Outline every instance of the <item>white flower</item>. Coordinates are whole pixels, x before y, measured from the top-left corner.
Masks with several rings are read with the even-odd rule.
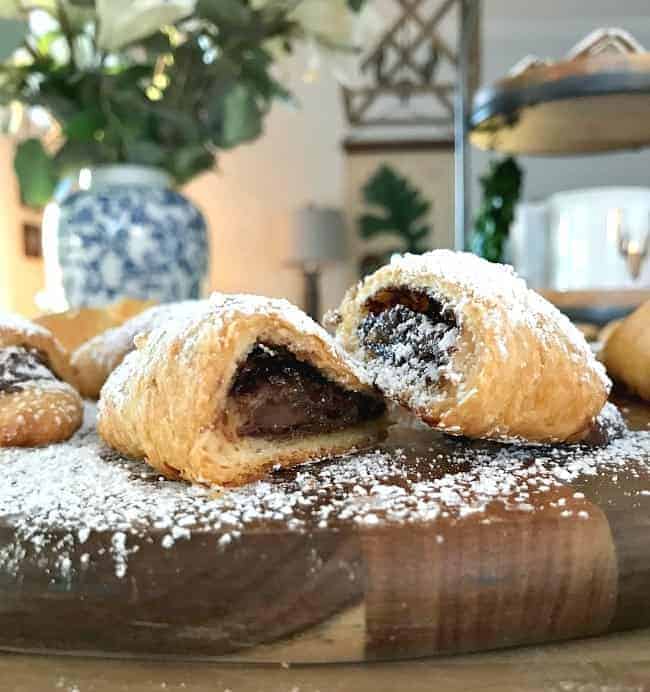
[[[371,49],[385,28],[385,20],[368,1],[358,14],[348,10],[345,0],[305,0],[294,12],[294,18],[300,22],[306,35],[309,54],[307,77],[312,82],[323,68],[332,73],[339,82],[351,87],[363,83],[364,79],[360,71],[360,67],[363,54]]]
[[[333,48],[366,48],[369,40],[377,38],[377,30],[384,27],[384,22],[372,2],[366,2],[360,12],[355,12],[350,9],[346,0],[301,0],[290,14],[291,18],[300,24],[305,34],[312,36]]]
[[[196,0],[96,0],[96,6],[100,28],[98,42],[100,47],[107,50],[117,50],[124,46],[137,40],[152,35],[165,25],[172,24],[190,15],[195,9]]]
[[[355,16],[350,10],[345,0],[302,0],[290,14],[290,18],[299,23],[308,37],[312,36],[329,45],[345,48],[353,48],[353,40]]]
[[[83,70],[87,70],[97,66],[98,62],[98,58],[95,52],[92,38],[87,34],[80,34],[74,38],[74,51],[76,63],[79,69]]]

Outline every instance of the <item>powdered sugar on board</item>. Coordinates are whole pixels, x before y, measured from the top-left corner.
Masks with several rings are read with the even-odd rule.
[[[561,485],[584,479],[613,482],[631,474],[637,478],[634,492],[640,496],[650,491],[650,432],[631,432],[602,449],[517,448],[445,438],[431,431],[401,428],[384,448],[311,464],[271,474],[264,480],[239,489],[223,490],[162,480],[147,464],[123,459],[107,448],[94,433],[94,406],[87,404],[84,428],[66,443],[33,450],[0,449],[3,482],[0,486],[0,511],[5,539],[0,551],[0,571],[8,577],[20,578],[21,565],[28,559],[57,580],[73,579],[98,560],[111,559],[116,577],[124,578],[143,541],[156,543],[161,551],[172,550],[177,542],[191,539],[198,534],[212,542],[216,555],[236,548],[240,534],[263,528],[298,532],[340,529],[370,530],[382,526],[432,522],[461,522],[483,512],[485,522],[495,513],[528,513],[546,505],[562,519],[584,520],[586,509],[557,497]]]

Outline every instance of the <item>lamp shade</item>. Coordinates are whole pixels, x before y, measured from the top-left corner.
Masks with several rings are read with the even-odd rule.
[[[339,261],[344,259],[346,255],[346,246],[345,223],[343,215],[339,209],[319,207],[310,205],[299,209],[295,212],[293,226],[293,240],[292,261],[300,263],[311,263],[320,264]]]

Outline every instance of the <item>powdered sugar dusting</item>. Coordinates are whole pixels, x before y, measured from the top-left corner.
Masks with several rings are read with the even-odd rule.
[[[41,360],[37,351],[33,349],[27,349],[21,346],[9,346],[0,349],[0,385],[6,389],[13,389],[28,381],[38,381],[43,382],[56,379],[51,370]]]
[[[596,360],[583,335],[563,313],[536,292],[528,288],[525,281],[519,277],[511,266],[490,262],[471,253],[461,253],[448,250],[437,250],[419,255],[407,254],[394,256],[390,264],[397,266],[413,279],[424,273],[442,276],[446,281],[460,285],[466,290],[469,296],[466,300],[496,305],[507,309],[509,319],[514,324],[521,323],[531,327],[543,341],[548,338],[550,324],[558,325],[575,352],[583,357],[586,365],[596,373],[608,389],[612,387],[603,365]],[[456,306],[456,311],[462,315],[462,306]],[[507,344],[501,342],[500,347],[507,351]]]
[[[0,331],[4,328],[24,333],[28,337],[38,336],[48,338],[52,336],[49,330],[27,319],[12,313],[8,313],[0,311]]]
[[[629,432],[603,449],[542,447],[534,450],[450,439],[429,431],[402,429],[386,447],[271,474],[264,480],[239,489],[222,490],[165,481],[144,463],[123,459],[105,446],[94,432],[94,406],[87,405],[84,428],[66,443],[32,450],[0,449],[3,482],[0,486],[0,515],[13,532],[0,550],[0,567],[4,573],[18,575],[23,559],[41,559],[54,578],[71,578],[101,559],[111,558],[117,579],[128,576],[129,563],[144,541],[157,543],[161,551],[173,550],[176,543],[192,539],[195,535],[208,536],[216,553],[235,549],[240,533],[273,526],[284,531],[306,532],[352,526],[364,531],[388,524],[409,524],[425,522],[458,522],[482,513],[489,522],[496,506],[502,512],[529,513],[545,505],[562,518],[582,520],[587,506],[569,489],[570,505],[557,496],[561,485],[593,477],[615,483],[618,475],[635,473],[637,494],[650,492],[650,432]]]
[[[196,300],[171,303],[152,307],[136,315],[120,326],[112,328],[98,335],[79,347],[72,357],[73,364],[78,364],[80,359],[89,358],[104,368],[110,368],[118,364],[121,358],[133,348],[134,339],[139,333],[146,332],[167,322],[172,322],[196,312],[200,312],[205,306],[205,301]]]
[[[415,392],[433,386],[443,377],[453,378],[454,374],[449,367],[449,356],[458,339],[458,328],[439,323],[434,323],[424,315],[410,311],[402,310],[401,320],[395,325],[392,343],[380,345],[384,357],[365,360],[365,368],[375,385],[392,396],[398,396],[405,386]],[[368,340],[373,338],[373,330],[379,330],[383,328],[380,315],[379,324],[369,329],[366,335],[366,349],[369,350]],[[431,350],[434,345],[436,350],[436,357],[432,357]],[[430,357],[425,357],[423,345],[429,353]]]
[[[455,317],[458,332],[449,332],[449,338],[473,339],[474,335],[466,329],[467,315],[480,313],[481,324],[505,361],[509,359],[509,335],[516,334],[519,326],[536,335],[540,343],[554,349],[561,348],[584,379],[591,382],[594,377],[601,383],[603,394],[610,391],[611,383],[602,364],[597,361],[580,331],[554,306],[526,285],[510,266],[489,262],[471,253],[453,252],[449,250],[435,250],[421,255],[406,254],[394,256],[390,264],[363,281],[349,293],[342,306],[342,312],[350,311],[350,300],[361,322],[352,328],[352,337],[345,326],[338,334],[357,360],[364,364],[368,382],[377,384],[387,396],[402,401],[407,400],[412,408],[423,410],[436,406],[445,393],[434,385],[438,378],[429,378],[434,386],[424,386],[417,352],[407,354],[406,363],[397,368],[379,358],[376,364],[366,344],[361,342],[357,329],[365,318],[365,302],[379,290],[392,287],[424,291]],[[466,380],[466,365],[460,366],[453,357],[438,370],[446,382],[454,383],[457,398],[462,401],[477,393]]]
[[[293,326],[298,333],[317,336],[333,358],[341,363],[361,381],[365,373],[344,351],[323,328],[297,307],[285,299],[276,299],[248,294],[226,294],[215,292],[206,301],[196,301],[189,309],[175,310],[167,314],[162,324],[151,324],[149,357],[155,359],[167,359],[169,343],[176,341],[183,344],[177,358],[195,358],[194,341],[198,326],[208,318],[214,332],[219,333],[238,316],[266,315],[276,317]],[[128,389],[129,384],[144,366],[142,351],[126,356],[119,368],[113,372],[106,386],[105,395],[109,397],[119,406]]]
[[[276,299],[248,294],[226,294],[214,292],[209,300],[215,319],[224,323],[231,321],[235,315],[247,315],[262,314],[277,316],[292,325],[298,332],[315,336],[321,340],[324,346],[336,360],[345,363],[346,367],[353,371],[359,379],[363,378],[363,371],[332,338],[326,330],[295,305],[284,299]]]
[[[69,384],[58,379],[42,360],[42,356],[37,350],[18,346],[8,346],[0,349],[0,395],[4,412],[3,435],[6,445],[8,440],[15,441],[23,436],[20,431],[29,430],[29,426],[47,422],[48,426],[68,426],[78,422],[81,401],[77,393]]]
[[[11,394],[10,406],[18,427],[26,423],[26,415],[32,420],[37,422],[46,416],[51,422],[57,425],[78,421],[80,400],[76,391],[67,383],[52,379],[45,381],[39,381],[19,392]],[[64,395],[56,397],[51,394]]]

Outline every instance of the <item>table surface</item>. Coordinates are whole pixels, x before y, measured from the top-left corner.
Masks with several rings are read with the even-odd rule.
[[[46,690],[64,690],[68,692],[95,692],[169,690],[250,692],[256,691],[310,692],[336,690],[462,690],[506,692],[517,690],[549,690],[562,692],[650,692],[650,628],[595,638],[467,655],[451,656],[395,662],[354,664],[296,665],[237,663],[207,663],[164,660],[91,658],[45,655],[0,654],[0,692],[28,692]],[[644,608],[645,596],[638,601],[638,608]]]
[[[49,656],[0,655],[0,689],[10,692],[44,692],[50,690],[70,692],[149,692],[162,690],[178,692],[333,692],[345,690],[380,692],[384,690],[435,691],[509,692],[517,690],[564,692],[644,692],[650,689],[650,629],[565,643],[523,648],[490,653],[386,663],[308,665],[298,666],[171,662],[153,662],[142,660],[114,660]]]
[[[0,573],[0,649],[15,652],[131,655],[204,659],[305,663],[404,659],[581,638],[602,633],[649,627],[650,543],[650,408],[628,400],[619,402],[635,431],[604,448],[552,449],[505,447],[446,438],[407,424],[399,425],[380,451],[330,460],[277,474],[257,486],[212,497],[184,485],[160,483],[147,466],[103,455],[92,430],[75,444],[41,452],[11,452],[2,457],[4,501],[0,533],[4,559]],[[164,539],[188,512],[199,529],[170,542]],[[145,527],[126,538],[126,524],[110,524],[113,515],[137,518]],[[159,528],[155,522],[160,508],[171,520]],[[214,517],[235,517],[225,528]]]

